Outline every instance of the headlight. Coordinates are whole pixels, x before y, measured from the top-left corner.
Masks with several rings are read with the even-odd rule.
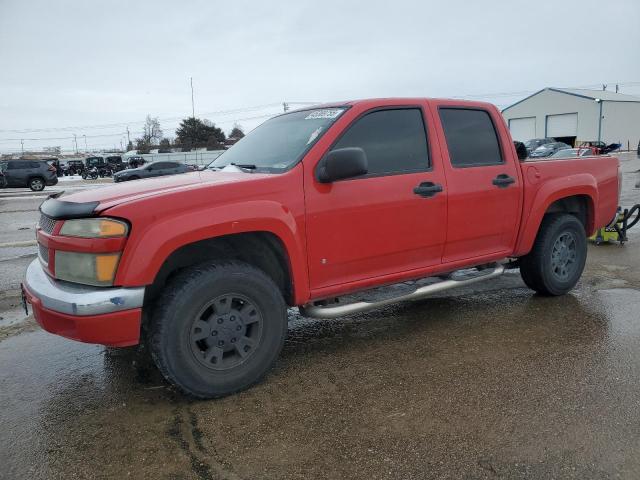
[[[123,221],[106,218],[89,218],[85,219],[66,220],[63,225],[60,231],[60,235],[66,236],[86,238],[104,238],[123,237],[127,235],[128,231],[128,225]]]
[[[72,252],[57,250],[55,253],[55,276],[59,279],[77,283],[99,286],[112,286],[121,253],[106,253],[102,254],[82,253]]]

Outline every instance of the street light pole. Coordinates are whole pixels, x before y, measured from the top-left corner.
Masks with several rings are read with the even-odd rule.
[[[194,98],[193,82],[193,79],[194,78],[190,77],[191,94],[192,104],[192,117],[195,118]]]
[[[85,146],[85,153],[88,153],[88,149],[87,145],[86,134],[83,134]]]

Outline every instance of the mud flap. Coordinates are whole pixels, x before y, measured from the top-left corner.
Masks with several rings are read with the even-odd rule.
[[[28,302],[24,287],[22,283],[20,285],[21,297],[22,305],[24,309],[26,317],[27,316],[29,315]]]

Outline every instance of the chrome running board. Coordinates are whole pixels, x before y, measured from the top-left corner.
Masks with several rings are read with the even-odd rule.
[[[314,304],[308,304],[300,307],[300,313],[304,316],[325,319],[329,319],[370,310],[394,303],[421,299],[438,292],[468,285],[500,276],[505,270],[505,265],[497,265],[494,267],[479,271],[478,274],[471,278],[456,280],[450,279],[431,284],[418,288],[410,293],[374,302],[369,302],[361,301],[343,305],[325,306]]]

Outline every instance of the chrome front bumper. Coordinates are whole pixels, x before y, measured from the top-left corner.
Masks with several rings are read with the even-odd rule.
[[[53,279],[44,271],[39,259],[35,259],[27,268],[25,282],[25,286],[29,292],[39,300],[44,308],[69,315],[84,316],[97,315],[138,308],[142,307],[143,303],[145,288],[98,287],[75,284]]]

